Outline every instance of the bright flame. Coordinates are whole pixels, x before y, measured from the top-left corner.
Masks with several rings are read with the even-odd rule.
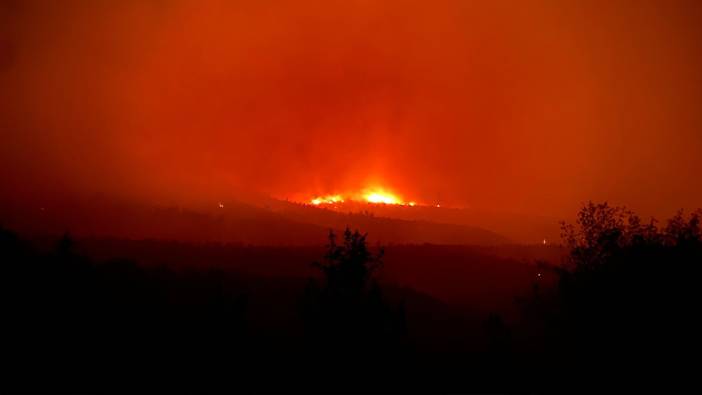
[[[375,204],[400,205],[405,205],[413,207],[418,204],[414,201],[406,202],[397,195],[381,188],[368,188],[356,193],[351,193],[344,195],[339,194],[313,197],[308,203],[316,206],[323,205],[334,205],[338,203],[344,203],[346,200],[358,202],[365,202]]]
[[[389,193],[383,192],[370,192],[364,195],[364,199],[370,203],[374,203],[379,204],[377,203],[390,204],[403,204],[403,202],[397,197]]]
[[[314,198],[309,202],[314,205],[327,204],[341,203],[345,202],[341,195],[327,195],[329,196],[320,197]]]

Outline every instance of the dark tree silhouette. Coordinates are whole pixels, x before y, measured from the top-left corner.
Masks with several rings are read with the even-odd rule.
[[[357,230],[353,232],[348,228],[343,232],[343,245],[338,245],[336,241],[336,235],[333,231],[329,231],[329,242],[323,262],[316,262],[312,264],[324,273],[327,291],[341,298],[357,298],[364,294],[368,289],[373,272],[382,266],[382,258],[385,252],[381,247],[377,254],[373,254],[367,247],[366,234],[362,234]]]
[[[373,277],[373,273],[382,266],[383,248],[374,254],[368,248],[365,234],[348,229],[344,230],[342,243],[338,245],[336,234],[330,230],[327,250],[322,261],[312,264],[323,273],[322,283],[311,281],[306,290],[303,311],[307,329],[308,339],[313,348],[322,352],[331,352],[337,357],[345,355],[371,352],[378,355],[391,351],[395,351],[404,333],[404,311],[402,307],[393,308],[384,302],[380,287]]]
[[[686,216],[680,211],[661,228],[653,218],[645,223],[635,214],[626,208],[610,206],[607,202],[597,204],[590,202],[579,213],[575,224],[562,223],[562,234],[569,251],[565,265],[558,269],[559,280],[556,314],[547,318],[552,333],[547,338],[551,350],[566,359],[579,363],[591,361],[598,366],[626,362],[635,365],[660,363],[658,353],[688,348],[693,338],[689,328],[694,328],[699,270],[702,259],[702,238],[700,230],[701,210]]]
[[[677,360],[676,353],[689,353],[698,336],[697,325],[699,267],[702,262],[701,211],[677,214],[660,227],[655,220],[644,221],[626,208],[590,203],[581,210],[574,224],[563,224],[563,238],[569,251],[562,266],[539,265],[540,272],[550,267],[558,274],[556,287],[544,283],[535,288],[522,322],[496,314],[469,316],[423,297],[408,297],[414,333],[407,340],[404,304],[388,302],[393,295],[407,296],[391,286],[380,287],[376,274],[383,266],[383,248],[369,248],[366,235],[346,228],[340,238],[332,231],[322,260],[313,264],[319,275],[308,283],[301,302],[302,321],[287,301],[243,293],[261,285],[263,280],[198,264],[191,267],[150,266],[126,260],[98,262],[79,255],[71,238],[66,234],[48,253],[0,227],[0,282],[3,294],[3,354],[8,362],[5,375],[14,379],[16,389],[29,382],[79,381],[87,377],[96,378],[123,374],[133,379],[138,369],[155,379],[166,378],[173,388],[202,389],[203,383],[215,384],[208,378],[217,377],[236,386],[265,384],[288,390],[292,379],[304,389],[314,380],[325,390],[395,390],[397,382],[409,389],[433,389],[437,384],[447,389],[489,390],[512,379],[516,386],[500,385],[500,389],[543,389],[555,384],[594,381],[605,366],[620,375],[619,367],[636,368],[640,377],[649,372],[660,373],[665,365]],[[303,284],[298,280],[269,283],[276,295],[287,285],[287,297],[299,294]],[[278,334],[254,323],[284,315]],[[431,344],[455,326],[457,335],[447,335],[447,348],[431,349]],[[263,306],[271,316],[252,316],[250,306]],[[430,347],[417,346],[424,329]],[[382,388],[367,384],[377,380],[388,384]]]

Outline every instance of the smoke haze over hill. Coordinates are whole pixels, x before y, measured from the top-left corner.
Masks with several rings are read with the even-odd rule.
[[[644,2],[471,2],[343,1],[126,1],[114,2],[29,0],[0,2],[0,157],[2,194],[19,200],[102,193],[108,196],[179,205],[233,199],[249,192],[284,197],[360,189],[377,183],[414,200],[562,218],[589,198],[625,203],[646,213],[666,216],[679,207],[692,208],[702,200],[702,184],[695,181],[702,172],[701,61],[701,8],[698,1]]]

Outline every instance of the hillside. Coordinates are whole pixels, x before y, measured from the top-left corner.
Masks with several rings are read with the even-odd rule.
[[[30,204],[3,204],[0,214],[0,220],[4,225],[28,234],[57,234],[68,232],[80,237],[111,237],[133,239],[153,239],[198,242],[221,242],[263,246],[308,245],[320,245],[325,243],[328,229],[342,230],[346,227],[362,229],[370,234],[372,242],[401,244],[412,243],[489,245],[507,244],[509,240],[499,234],[480,228],[456,224],[437,223],[424,220],[408,220],[376,216],[362,213],[341,213],[308,206],[293,205],[294,209],[283,211],[230,201],[208,207],[201,207],[196,209],[117,202],[97,198],[89,200],[71,200],[54,203]]]

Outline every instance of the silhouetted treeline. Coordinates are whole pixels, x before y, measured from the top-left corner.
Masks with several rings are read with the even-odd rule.
[[[390,309],[382,299],[378,284],[371,281],[371,270],[361,273],[355,271],[371,260],[363,235],[347,232],[344,246],[331,245],[326,261],[332,264],[324,267],[325,282],[315,291],[305,293],[302,282],[290,295],[298,299],[293,303],[279,305],[281,300],[270,295],[276,292],[285,295],[288,286],[284,280],[269,281],[209,267],[144,266],[128,260],[95,261],[75,253],[72,239],[66,234],[50,252],[41,252],[9,231],[0,228],[0,257],[2,261],[3,317],[7,329],[3,336],[3,350],[13,376],[24,375],[13,389],[26,390],[62,388],[44,384],[121,377],[130,382],[136,377],[165,381],[164,385],[169,388],[187,385],[189,389],[211,388],[215,383],[234,388],[251,388],[259,383],[265,388],[286,389],[285,382],[269,381],[272,376],[302,379],[299,363],[304,360],[321,369],[330,365],[314,359],[324,356],[342,362],[348,354],[363,351],[372,354],[389,344],[396,344],[400,335],[401,311]],[[268,295],[259,293],[253,302],[257,307],[256,325],[251,323],[250,298],[243,290],[257,287],[268,288]],[[287,315],[298,315],[306,330],[303,335],[292,320]],[[278,320],[283,328],[271,328]],[[32,377],[43,377],[41,382],[32,381]],[[329,384],[332,376],[320,378]],[[266,325],[260,326],[260,321],[272,320]],[[22,382],[34,384],[22,388]]]
[[[563,224],[563,237],[569,253],[563,265],[542,265],[531,293],[520,299],[521,320],[508,319],[501,313],[486,314],[478,309],[483,293],[476,293],[472,306],[454,307],[416,292],[380,282],[376,274],[383,265],[383,251],[370,248],[363,233],[346,229],[340,242],[332,231],[323,260],[314,264],[319,276],[306,281],[286,277],[265,279],[204,265],[145,265],[127,260],[94,261],[77,253],[70,237],[64,236],[48,253],[36,248],[9,231],[0,228],[0,251],[3,297],[3,353],[13,390],[72,390],[110,388],[142,379],[172,389],[204,390],[223,385],[230,389],[341,391],[404,391],[566,390],[602,386],[606,378],[631,379],[626,369],[633,369],[639,380],[652,379],[672,367],[681,379],[687,371],[674,354],[689,353],[697,338],[697,280],[702,257],[701,212],[673,217],[663,225],[644,221],[625,208],[590,203],[581,210],[574,225]],[[432,274],[432,268],[453,268],[451,286],[468,283],[457,265],[434,265],[433,260],[454,256],[451,248],[417,246],[406,251],[406,259],[421,260],[427,269],[409,275]],[[88,380],[94,385],[75,387]]]
[[[523,334],[522,347],[536,349],[536,355],[548,366],[569,379],[595,383],[605,378],[636,379],[640,384],[671,373],[678,376],[677,385],[689,372],[689,367],[682,359],[698,341],[699,275],[702,262],[702,235],[700,224],[701,210],[686,216],[681,211],[661,226],[654,218],[647,222],[626,208],[589,202],[579,213],[575,224],[562,223],[563,239],[570,251],[564,264],[554,269],[559,277],[555,290],[535,290],[535,297],[525,313],[530,325],[540,328],[535,340]]]
[[[571,250],[567,264],[560,272],[559,293],[560,313],[557,319],[563,338],[558,340],[575,343],[578,350],[589,354],[606,351],[626,353],[649,352],[658,347],[668,349],[688,337],[686,323],[691,323],[698,305],[696,301],[700,266],[702,262],[702,237],[699,211],[686,217],[680,212],[660,227],[654,219],[644,223],[636,214],[620,207],[611,207],[607,203],[597,204],[590,203],[579,212],[577,226],[563,225],[564,239]]]

